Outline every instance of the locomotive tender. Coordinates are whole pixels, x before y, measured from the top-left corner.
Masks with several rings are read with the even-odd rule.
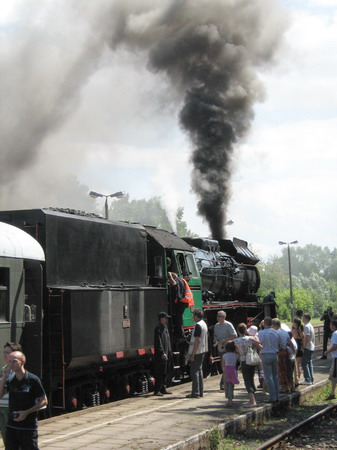
[[[147,226],[107,220],[94,215],[70,210],[48,209],[0,211],[0,336],[3,343],[9,340],[21,343],[27,358],[27,369],[40,376],[48,394],[51,414],[103,403],[130,394],[147,392],[151,387],[151,361],[153,353],[153,330],[157,323],[158,312],[165,311],[175,315],[174,303],[167,285],[167,274],[169,270],[188,280],[194,299],[194,307],[203,308],[209,327],[215,324],[217,311],[225,308],[228,319],[236,324],[258,316],[263,319],[263,306],[257,300],[259,274],[255,265],[258,261],[243,241],[218,241],[203,239],[181,239],[172,233]],[[182,366],[175,375],[178,379],[184,375],[186,342],[193,325],[190,307],[182,314],[186,340],[178,337],[172,320],[170,327],[177,366]],[[208,367],[204,370],[209,370],[212,358],[208,358]],[[172,264],[168,268],[168,257]]]

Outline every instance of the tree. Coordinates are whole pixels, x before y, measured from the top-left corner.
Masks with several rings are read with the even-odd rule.
[[[280,260],[277,256],[273,256],[266,262],[260,261],[258,264],[258,268],[260,272],[261,282],[260,289],[260,293],[263,297],[271,291],[275,292],[280,291],[284,289],[288,286],[289,282],[289,278],[287,272],[283,267]]]
[[[292,273],[293,295],[294,307],[306,310],[312,313],[316,317],[320,317],[327,306],[330,305],[337,311],[337,250],[330,251],[328,247],[322,248],[313,244],[309,244],[304,247],[291,247],[291,253]],[[275,291],[280,303],[280,308],[279,313],[285,317],[288,313],[290,296],[289,289],[288,258],[288,251],[284,247],[281,257],[274,256],[266,262],[260,262],[259,265],[261,277],[261,286],[260,291],[262,297],[272,290]],[[304,308],[297,304],[298,300],[303,301]],[[308,297],[303,296],[305,291]]]
[[[183,220],[184,208],[180,207],[179,207],[177,211],[176,218],[176,225],[177,235],[180,237],[189,237],[193,238],[194,237],[198,237],[198,235],[193,232],[189,229],[187,227],[187,222]]]
[[[291,258],[292,274],[296,276],[302,273],[305,277],[309,277],[313,272],[324,277],[328,275],[331,267],[331,252],[328,247],[323,248],[313,244],[309,244],[304,247],[291,247]],[[280,261],[283,267],[287,270],[288,264],[288,251],[285,246],[282,250],[282,254]]]
[[[110,205],[109,218],[116,220],[120,220],[154,226],[171,232],[174,231],[167,214],[165,210],[162,206],[160,197],[158,196],[153,197],[148,200],[144,199],[130,201],[129,195],[127,195],[117,201],[117,200]],[[187,224],[183,219],[184,209],[179,207],[176,214],[176,234],[181,237],[187,236],[190,237],[196,236],[192,231],[187,228]]]

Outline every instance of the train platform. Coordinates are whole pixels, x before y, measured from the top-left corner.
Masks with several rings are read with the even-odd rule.
[[[203,398],[189,399],[184,396],[189,393],[190,383],[170,388],[172,395],[157,397],[150,394],[128,399],[50,419],[40,421],[39,428],[39,444],[41,449],[173,449],[193,449],[206,448],[206,433],[214,427],[229,428],[243,427],[255,421],[260,421],[271,413],[271,405],[263,402],[266,396],[259,389],[256,395],[258,408],[248,409],[243,408],[243,403],[247,401],[247,394],[244,388],[242,377],[239,385],[235,387],[235,402],[233,408],[225,408],[225,393],[219,390],[219,375],[205,379],[205,392]],[[315,383],[311,386],[299,386],[299,390],[294,394],[280,396],[283,402],[290,402],[292,396],[303,394],[327,382],[330,360],[320,360],[321,350],[317,350],[314,355],[314,363]]]
[[[46,450],[50,449],[153,449],[172,450],[208,448],[206,434],[217,425],[222,431],[248,427],[250,423],[259,422],[271,414],[271,405],[263,402],[266,397],[259,389],[256,394],[258,408],[246,409],[242,406],[248,399],[241,375],[239,376],[240,384],[235,387],[234,408],[225,408],[226,399],[223,391],[219,390],[220,375],[204,379],[205,389],[204,398],[189,399],[185,397],[190,391],[191,383],[179,385],[169,389],[173,394],[162,397],[155,397],[152,393],[122,400],[45,420],[39,421],[39,447]],[[314,365],[315,383],[311,386],[299,386],[298,391],[293,394],[280,396],[283,402],[290,403],[297,396],[302,395],[326,383],[331,362],[320,358],[322,351],[318,348],[314,355]]]

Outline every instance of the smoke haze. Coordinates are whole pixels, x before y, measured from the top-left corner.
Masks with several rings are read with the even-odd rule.
[[[6,39],[0,62],[1,78],[1,114],[0,129],[2,144],[0,159],[1,207],[16,207],[45,206],[56,198],[55,191],[63,192],[65,198],[70,186],[61,174],[87,158],[75,149],[56,148],[51,144],[53,136],[71,117],[81,101],[81,91],[96,71],[106,64],[107,54],[124,51],[131,60],[142,61],[152,73],[162,77],[171,92],[171,97],[180,109],[179,117],[182,128],[187,132],[192,145],[191,168],[186,166],[186,174],[192,172],[191,184],[198,197],[198,211],[208,221],[213,238],[223,238],[226,208],[230,194],[231,158],[234,144],[245,136],[254,117],[253,107],[255,102],[263,99],[264,91],[257,75],[259,68],[272,62],[285,26],[284,18],[273,0],[170,0],[71,1],[57,2],[25,2],[17,28],[1,30]],[[161,97],[160,85],[149,101],[154,102]],[[68,193],[68,204],[55,206],[72,206]],[[33,184],[34,202],[29,187]],[[110,86],[112,91],[119,86]],[[63,201],[61,193],[58,201]],[[187,177],[181,183],[188,182]]]

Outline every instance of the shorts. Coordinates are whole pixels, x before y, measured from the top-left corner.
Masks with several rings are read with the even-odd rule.
[[[298,349],[296,353],[296,357],[303,357],[303,350],[302,349]]]
[[[333,380],[337,379],[337,358],[333,358],[332,361],[331,368],[330,366],[329,380]]]

